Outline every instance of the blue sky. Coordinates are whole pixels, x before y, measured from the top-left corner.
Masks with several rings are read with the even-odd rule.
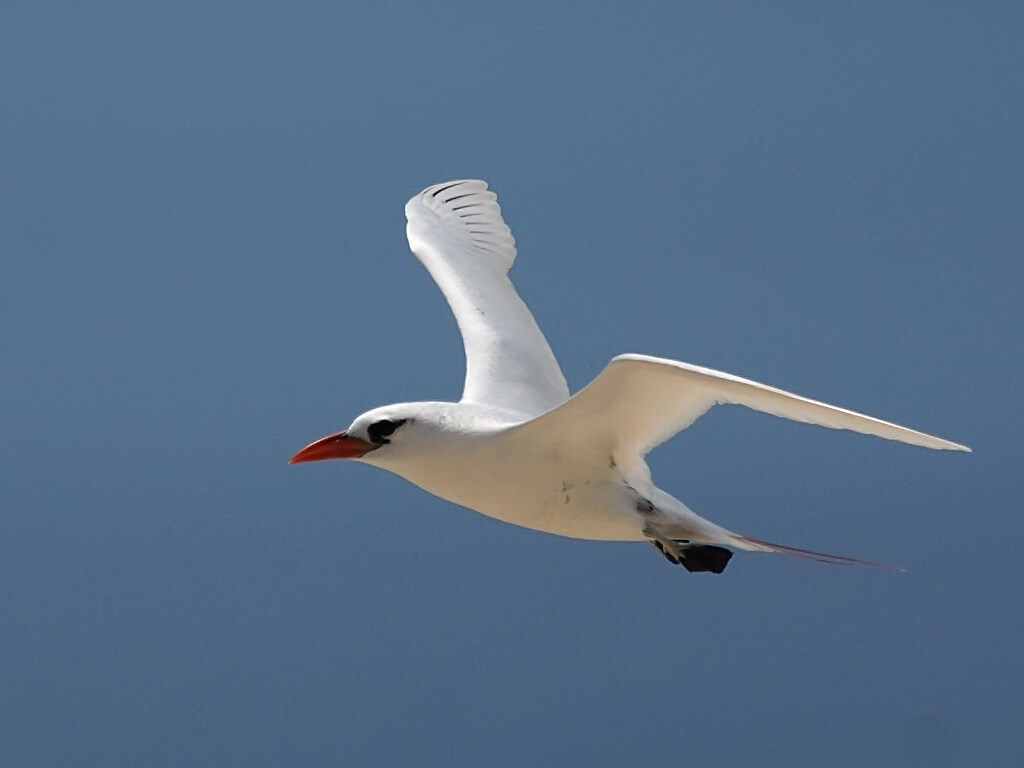
[[[9,1],[0,9],[0,353],[2,357],[0,564],[0,760],[9,765],[556,764],[726,763],[862,765],[867,760],[927,765],[1002,762],[1019,753],[1022,667],[1020,467],[1021,439],[1024,72],[1020,5],[783,3],[485,5],[449,3],[46,4]],[[568,541],[502,525],[434,499],[382,471],[333,463],[288,468],[291,453],[377,403],[459,396],[462,348],[443,299],[405,246],[403,204],[433,181],[482,176],[497,190],[521,251],[512,276],[577,389],[621,351],[651,353],[724,369],[972,445],[973,455],[937,453],[722,407],[650,456],[656,479],[703,515],[752,536],[904,564],[903,575],[739,554],[722,578],[685,574],[645,546]]]

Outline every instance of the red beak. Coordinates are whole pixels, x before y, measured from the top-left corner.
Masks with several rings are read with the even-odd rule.
[[[289,460],[288,464],[334,459],[348,459],[360,457],[376,447],[374,444],[359,438],[349,436],[346,430],[315,441],[298,452]]]

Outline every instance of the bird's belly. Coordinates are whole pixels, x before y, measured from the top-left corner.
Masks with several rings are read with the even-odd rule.
[[[580,539],[632,541],[644,539],[642,521],[631,502],[628,492],[621,482],[596,468],[553,461],[474,462],[469,460],[462,473],[434,472],[405,477],[430,493],[498,520],[539,531]]]

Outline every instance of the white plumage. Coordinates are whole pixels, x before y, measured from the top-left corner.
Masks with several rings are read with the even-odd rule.
[[[447,182],[427,188],[406,204],[407,234],[412,251],[426,267],[445,296],[455,316],[465,343],[467,366],[463,402],[487,404],[513,410],[526,416],[537,415],[568,399],[569,393],[563,374],[533,316],[518,295],[506,274],[516,258],[515,242],[503,218],[495,195],[482,180]]]
[[[732,553],[720,546],[791,554],[836,563],[865,562],[776,544],[733,533],[701,517],[652,482],[643,455],[688,426],[715,404],[736,404],[792,420],[861,433],[935,449],[967,451],[966,446],[725,373],[681,362],[634,354],[618,355],[591,383],[572,397],[549,345],[506,274],[516,258],[516,245],[495,197],[482,180],[460,180],[430,186],[406,205],[409,245],[441,289],[457,320],[466,348],[466,379],[460,403],[406,403],[380,407],[358,417],[348,429],[315,442],[293,457],[292,462],[348,457],[390,470],[438,496],[506,522],[571,537],[610,540],[649,540],[669,559],[695,571],[722,572]]]

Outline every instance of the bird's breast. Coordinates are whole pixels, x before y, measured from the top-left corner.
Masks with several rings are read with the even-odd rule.
[[[398,471],[406,479],[432,494],[490,517],[523,527],[575,538],[609,540],[637,540],[643,538],[642,527],[628,491],[617,474],[608,468],[578,461],[550,449],[516,450],[517,446],[478,444],[470,450],[452,452]]]

